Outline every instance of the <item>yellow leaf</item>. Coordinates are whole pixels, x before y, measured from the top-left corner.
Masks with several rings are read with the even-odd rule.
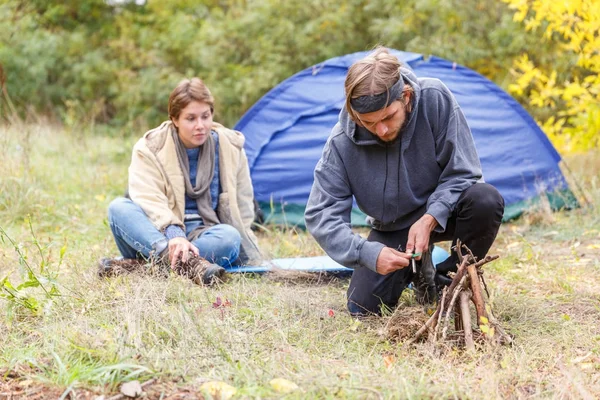
[[[481,316],[480,319],[481,324],[487,325],[488,323],[489,325],[489,321],[487,317],[483,316]]]
[[[479,327],[482,333],[486,334],[488,333],[490,329],[488,325],[479,325]]]
[[[495,333],[495,329],[496,328],[492,327],[489,329],[488,336],[490,337],[494,337]]]
[[[234,396],[238,389],[224,382],[218,381],[211,381],[203,383],[200,387],[200,390],[206,392],[215,398],[218,398],[222,400],[227,400]]]
[[[590,244],[592,245],[588,245],[587,248],[588,249],[600,249],[600,244]]]
[[[105,201],[105,196],[100,194],[98,195],[96,195],[95,198],[97,201],[101,202]]]
[[[396,360],[394,355],[390,354],[391,355],[384,356],[383,359],[385,365],[388,369],[392,367],[395,364]]]
[[[298,389],[298,385],[295,384],[295,383],[285,379],[281,378],[275,378],[270,381],[270,384],[274,390],[280,393],[289,393],[294,391]]]

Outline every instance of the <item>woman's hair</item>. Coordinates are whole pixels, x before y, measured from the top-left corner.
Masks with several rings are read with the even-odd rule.
[[[182,110],[186,107],[193,101],[202,102],[206,103],[210,106],[211,114],[214,114],[214,99],[210,91],[201,79],[195,77],[195,78],[182,80],[170,94],[168,106],[168,112],[169,116],[172,120],[178,118]]]
[[[361,123],[351,105],[351,100],[358,97],[376,95],[384,92],[394,85],[401,78],[400,71],[401,63],[398,58],[389,53],[387,49],[383,47],[378,47],[366,57],[352,64],[348,71],[345,81],[346,107],[350,117],[354,122]],[[402,92],[403,97],[408,93],[409,99],[405,106],[408,113],[412,110],[411,98],[414,91],[410,85],[404,85]]]

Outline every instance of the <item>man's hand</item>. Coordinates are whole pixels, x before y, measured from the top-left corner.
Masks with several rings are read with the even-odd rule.
[[[433,231],[438,224],[434,217],[429,214],[426,214],[412,225],[409,231],[406,247],[406,252],[410,254],[421,253],[428,251],[430,236]],[[415,258],[420,261],[421,256]]]
[[[408,266],[411,255],[406,253],[400,252],[392,248],[388,247],[384,247],[381,251],[377,259],[376,272],[382,275],[386,275],[397,270],[404,268]]]
[[[181,258],[182,262],[186,262],[188,260],[190,252],[199,257],[199,252],[198,248],[184,237],[176,237],[169,240],[168,244],[169,254],[169,258],[171,269],[174,269],[176,263],[179,258]]]

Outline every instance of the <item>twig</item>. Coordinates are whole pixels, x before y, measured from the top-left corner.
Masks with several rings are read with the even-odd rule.
[[[442,331],[442,339],[445,340],[446,338],[448,328],[450,311],[453,309],[457,298],[458,298],[459,293],[463,290],[462,287],[464,282],[467,276],[463,276],[459,284],[455,289],[446,314],[445,320],[444,327]]]
[[[467,291],[462,291],[460,295],[460,306],[462,317],[462,322],[464,327],[463,331],[464,331],[465,346],[467,349],[467,351],[473,351],[475,350],[473,338],[473,334],[471,326],[471,318],[470,314],[469,305],[470,293]]]
[[[462,264],[463,260],[463,258],[462,251],[460,250],[462,246],[462,241],[461,243],[460,239],[457,239],[456,245],[454,247],[454,251],[456,252],[459,262],[459,264]]]
[[[471,257],[473,260],[473,262],[478,262],[477,257],[475,257],[471,250],[465,245],[463,245],[463,247]]]
[[[443,316],[443,312],[440,312],[438,316],[437,322],[434,328],[433,338],[432,342],[434,342],[435,343],[439,329],[440,323]],[[448,292],[446,287],[443,291],[442,294],[442,298],[440,303],[438,307],[439,310],[443,310],[445,305],[445,300]]]
[[[415,333],[414,337],[408,340],[407,343],[411,344],[412,343],[416,342],[421,335],[432,326],[434,322],[437,322],[437,319],[440,312],[440,307],[438,307],[434,313],[422,327]]]
[[[479,276],[482,283],[485,291],[488,298],[489,300],[490,296],[486,282],[483,275],[483,271],[481,270],[477,272],[479,272]]]
[[[455,275],[452,282],[448,288],[448,292],[453,293],[453,292],[456,287],[461,281],[466,271],[467,266],[469,262],[469,258],[465,257],[464,256],[462,264],[459,266]]]

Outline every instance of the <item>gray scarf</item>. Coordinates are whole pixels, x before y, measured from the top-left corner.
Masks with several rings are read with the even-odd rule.
[[[215,155],[215,141],[210,131],[207,136],[207,140],[199,149],[198,162],[196,180],[196,185],[192,187],[190,176],[190,168],[186,149],[180,139],[176,129],[172,129],[172,134],[181,169],[184,175],[185,187],[185,192],[188,197],[196,200],[198,211],[203,220],[205,228],[207,227],[218,224],[219,220],[215,211],[212,207],[212,201],[210,191],[210,185],[212,181],[214,173]]]

